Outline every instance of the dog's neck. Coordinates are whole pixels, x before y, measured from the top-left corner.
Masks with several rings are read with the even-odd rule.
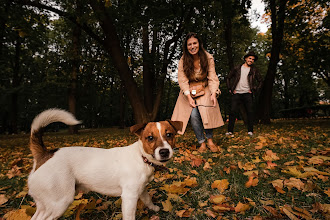
[[[155,168],[155,171],[168,171],[169,169],[167,167],[160,165],[155,164],[149,161],[146,157],[142,155],[142,158],[144,162],[145,163]]]

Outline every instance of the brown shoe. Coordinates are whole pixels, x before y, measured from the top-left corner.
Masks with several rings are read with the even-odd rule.
[[[208,142],[208,147],[210,148],[211,152],[218,152],[219,150],[217,146],[213,143],[212,139],[209,139]]]
[[[207,150],[207,148],[205,142],[203,142],[198,150],[200,153],[206,152]]]

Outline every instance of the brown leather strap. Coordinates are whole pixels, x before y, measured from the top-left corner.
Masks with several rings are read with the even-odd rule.
[[[169,169],[167,167],[159,165],[157,165],[151,162],[145,157],[142,155],[142,158],[145,163],[155,168],[156,171],[168,171]]]

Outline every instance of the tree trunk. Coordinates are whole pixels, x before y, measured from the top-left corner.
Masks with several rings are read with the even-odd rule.
[[[105,9],[103,4],[92,0],[90,3],[95,13],[98,17],[101,26],[105,36],[103,43],[105,49],[110,55],[122,81],[125,86],[127,93],[129,99],[134,112],[134,116],[136,123],[143,123],[151,121],[148,116],[147,111],[144,104],[139,92],[137,84],[134,80],[133,75],[129,67],[126,59],[122,50],[115,26],[112,19],[109,14],[105,12]]]
[[[265,124],[269,124],[271,116],[271,106],[273,85],[274,83],[277,67],[279,60],[280,50],[283,38],[285,14],[287,0],[281,0],[277,5],[275,0],[270,0],[271,17],[272,25],[271,23],[272,33],[272,45],[270,61],[268,67],[267,73],[265,77],[263,85],[261,90],[261,94],[259,100],[258,115],[260,123]]]

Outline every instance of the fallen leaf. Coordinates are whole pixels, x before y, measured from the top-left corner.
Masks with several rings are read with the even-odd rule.
[[[216,204],[221,204],[227,201],[226,196],[222,195],[215,195],[210,197],[210,202]]]
[[[270,206],[263,206],[263,208],[267,210],[269,212],[275,217],[280,217],[281,216],[277,211],[276,209]]]
[[[252,186],[257,186],[259,181],[257,177],[258,176],[253,173],[250,177],[249,175],[249,178],[247,182],[245,184],[246,187],[248,188]]]
[[[163,211],[170,212],[172,211],[173,207],[169,198],[164,202],[162,202],[163,210]]]
[[[328,189],[323,192],[328,195],[329,198],[330,196],[330,188],[326,188]]]
[[[205,171],[212,169],[212,168],[209,163],[210,162],[206,162],[203,168],[204,172]]]
[[[195,175],[199,175],[199,173],[195,170],[191,170],[190,172]]]
[[[267,165],[266,169],[276,169],[274,168],[278,165],[277,164],[270,161],[267,161]]]
[[[204,160],[200,158],[196,158],[196,157],[192,159],[191,162],[191,166],[194,167],[199,167],[204,161]]]
[[[240,202],[239,202],[235,208],[235,212],[237,213],[240,212],[238,213],[243,213],[250,208],[250,205],[248,204],[244,204]]]
[[[284,180],[284,185],[290,190],[294,187],[298,189],[298,190],[302,190],[303,189],[305,184],[299,179],[293,178],[288,179],[290,180],[285,179],[287,180]]]
[[[0,197],[0,205],[1,205],[5,204],[8,200],[8,199],[5,194],[1,194]]]
[[[194,208],[190,208],[186,210],[181,210],[176,212],[176,215],[182,218],[183,217],[190,217],[192,213],[194,210]]]
[[[213,188],[217,188],[220,192],[224,192],[227,188],[228,189],[229,184],[228,179],[225,179],[221,180],[216,180],[212,183],[211,187]]]
[[[16,210],[10,211],[3,216],[5,218],[3,219],[12,220],[30,220],[31,218],[32,217],[26,214],[26,210],[24,209],[20,209]]]
[[[224,212],[234,210],[234,208],[229,206],[225,204],[220,204],[212,206],[212,209],[217,212]]]
[[[209,209],[205,212],[206,214],[206,215],[210,217],[215,218],[217,217],[216,213],[215,213]]]
[[[266,161],[272,161],[279,160],[279,158],[276,153],[272,152],[272,150],[268,150],[265,152],[265,156],[264,154],[263,159]]]
[[[281,210],[292,220],[300,220],[290,211],[291,209],[291,208],[287,206],[283,206]]]

